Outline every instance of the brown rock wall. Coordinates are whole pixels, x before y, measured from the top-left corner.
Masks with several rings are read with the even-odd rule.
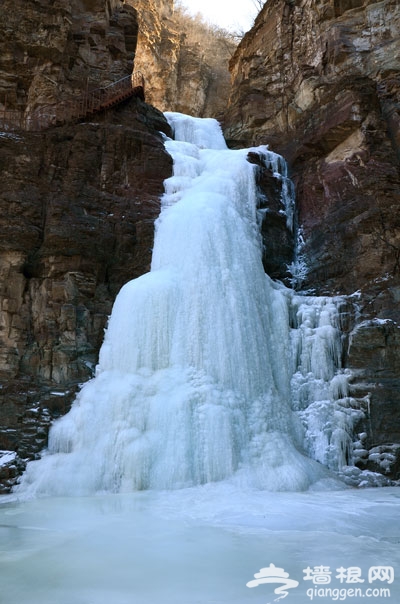
[[[303,251],[309,262],[309,276],[305,286],[321,291],[338,291],[349,293],[364,285],[366,281],[396,270],[400,238],[395,210],[400,200],[399,152],[400,80],[400,8],[395,0],[376,2],[329,2],[317,3],[313,0],[300,0],[290,3],[280,0],[272,0],[267,3],[257,19],[255,26],[245,37],[231,62],[233,83],[230,105],[225,121],[225,132],[233,145],[267,143],[288,159],[297,190],[299,220],[306,243]]]
[[[176,111],[202,117],[214,117],[221,116],[226,107],[226,100],[229,94],[230,82],[228,63],[236,45],[231,39],[222,32],[207,25],[199,19],[192,18],[180,7],[174,6],[173,0],[127,0],[137,10],[140,28],[135,62],[136,68],[146,74],[146,94],[148,101],[162,111]]]
[[[129,4],[133,6],[138,13],[139,31],[135,65],[138,70],[146,74],[146,94],[148,101],[162,111],[172,110],[176,97],[178,71],[177,67],[180,53],[181,35],[177,30],[172,19],[174,7],[174,0],[128,0]]]
[[[0,112],[5,107],[9,110],[19,110],[27,115],[39,107],[43,110],[61,100],[82,94],[82,90],[96,88],[129,74],[132,69],[138,30],[136,14],[133,8],[118,0],[3,0],[0,19]]]

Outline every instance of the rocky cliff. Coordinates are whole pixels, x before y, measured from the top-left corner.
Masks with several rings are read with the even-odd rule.
[[[146,93],[148,101],[161,110],[169,110],[174,99],[177,86],[178,71],[177,66],[180,50],[181,36],[174,26],[173,20],[174,4],[173,0],[128,0],[129,4],[133,6],[137,12],[140,25],[136,53],[135,68],[146,74]]]
[[[160,131],[170,132],[162,114],[137,98],[132,98],[116,108],[77,123],[72,123],[38,132],[9,128],[6,122],[0,135],[0,164],[1,168],[0,221],[2,235],[0,245],[0,451],[12,451],[6,455],[7,464],[0,464],[0,492],[8,489],[27,459],[34,457],[46,443],[48,425],[52,418],[67,411],[78,387],[92,375],[107,319],[117,292],[123,283],[148,271],[153,239],[153,223],[158,214],[164,178],[171,174],[171,158],[165,153]],[[108,83],[131,73],[137,32],[136,11],[122,3],[97,0],[24,0],[8,2],[2,5],[0,30],[1,60],[0,98],[7,107],[25,113],[96,85]]]
[[[72,95],[80,94],[83,89],[88,89],[107,84],[130,73],[135,52],[138,28],[136,14],[133,8],[119,0],[26,0],[3,0],[0,21],[1,40],[0,45],[0,109],[5,106],[9,110],[19,110],[30,113],[39,106],[43,109]]]
[[[232,146],[267,144],[287,158],[296,188],[298,215],[297,281],[300,288],[318,293],[356,295],[349,299],[352,312],[347,328],[349,335],[344,364],[353,371],[353,394],[357,400],[367,401],[369,412],[359,430],[363,435],[361,467],[382,470],[399,477],[398,444],[400,440],[400,311],[400,226],[398,209],[400,201],[400,7],[397,0],[368,1],[360,0],[268,0],[256,21],[254,28],[246,34],[231,62],[233,84],[229,109],[225,116],[225,133]]]
[[[148,101],[162,111],[176,111],[202,117],[214,117],[221,116],[226,107],[226,100],[229,94],[230,82],[228,63],[237,45],[228,34],[217,28],[207,25],[198,18],[192,18],[180,7],[175,6],[173,0],[126,0],[138,11],[139,33],[135,64],[137,69],[146,74],[146,96]]]

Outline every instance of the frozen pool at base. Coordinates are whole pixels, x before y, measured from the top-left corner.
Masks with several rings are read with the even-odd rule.
[[[259,570],[272,564],[288,573],[288,577],[299,585],[287,589],[284,604],[341,601],[399,604],[400,600],[400,529],[399,516],[400,490],[395,488],[294,493],[242,492],[225,484],[215,484],[178,491],[152,492],[73,498],[47,498],[16,502],[9,497],[2,497],[0,508],[0,603],[7,604],[266,604],[283,597],[275,592],[283,583],[267,583],[251,589],[245,586]],[[374,590],[390,589],[390,596],[373,596]],[[324,598],[320,589],[332,590]],[[362,590],[363,597],[356,596],[356,588]],[[349,580],[355,577],[359,578],[357,584]],[[370,572],[376,578],[368,582]]]

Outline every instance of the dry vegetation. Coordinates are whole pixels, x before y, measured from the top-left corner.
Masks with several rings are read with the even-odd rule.
[[[237,36],[220,27],[206,22],[200,14],[193,16],[177,1],[172,18],[177,31],[181,32],[182,38],[182,49],[196,58],[198,62],[204,66],[204,71],[207,71],[208,88],[207,97],[214,105],[216,97],[221,99],[221,107],[227,100],[227,92],[230,86],[229,61],[237,46]],[[203,113],[209,113],[206,106]]]

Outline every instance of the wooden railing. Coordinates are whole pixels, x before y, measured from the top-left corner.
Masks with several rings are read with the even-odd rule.
[[[7,130],[17,130],[40,131],[56,125],[74,121],[78,121],[117,105],[130,97],[135,96],[144,100],[144,77],[139,71],[133,73],[112,83],[107,86],[88,91],[80,96],[62,100],[55,104],[41,107],[32,112],[26,113],[15,110],[0,110],[0,128]]]

